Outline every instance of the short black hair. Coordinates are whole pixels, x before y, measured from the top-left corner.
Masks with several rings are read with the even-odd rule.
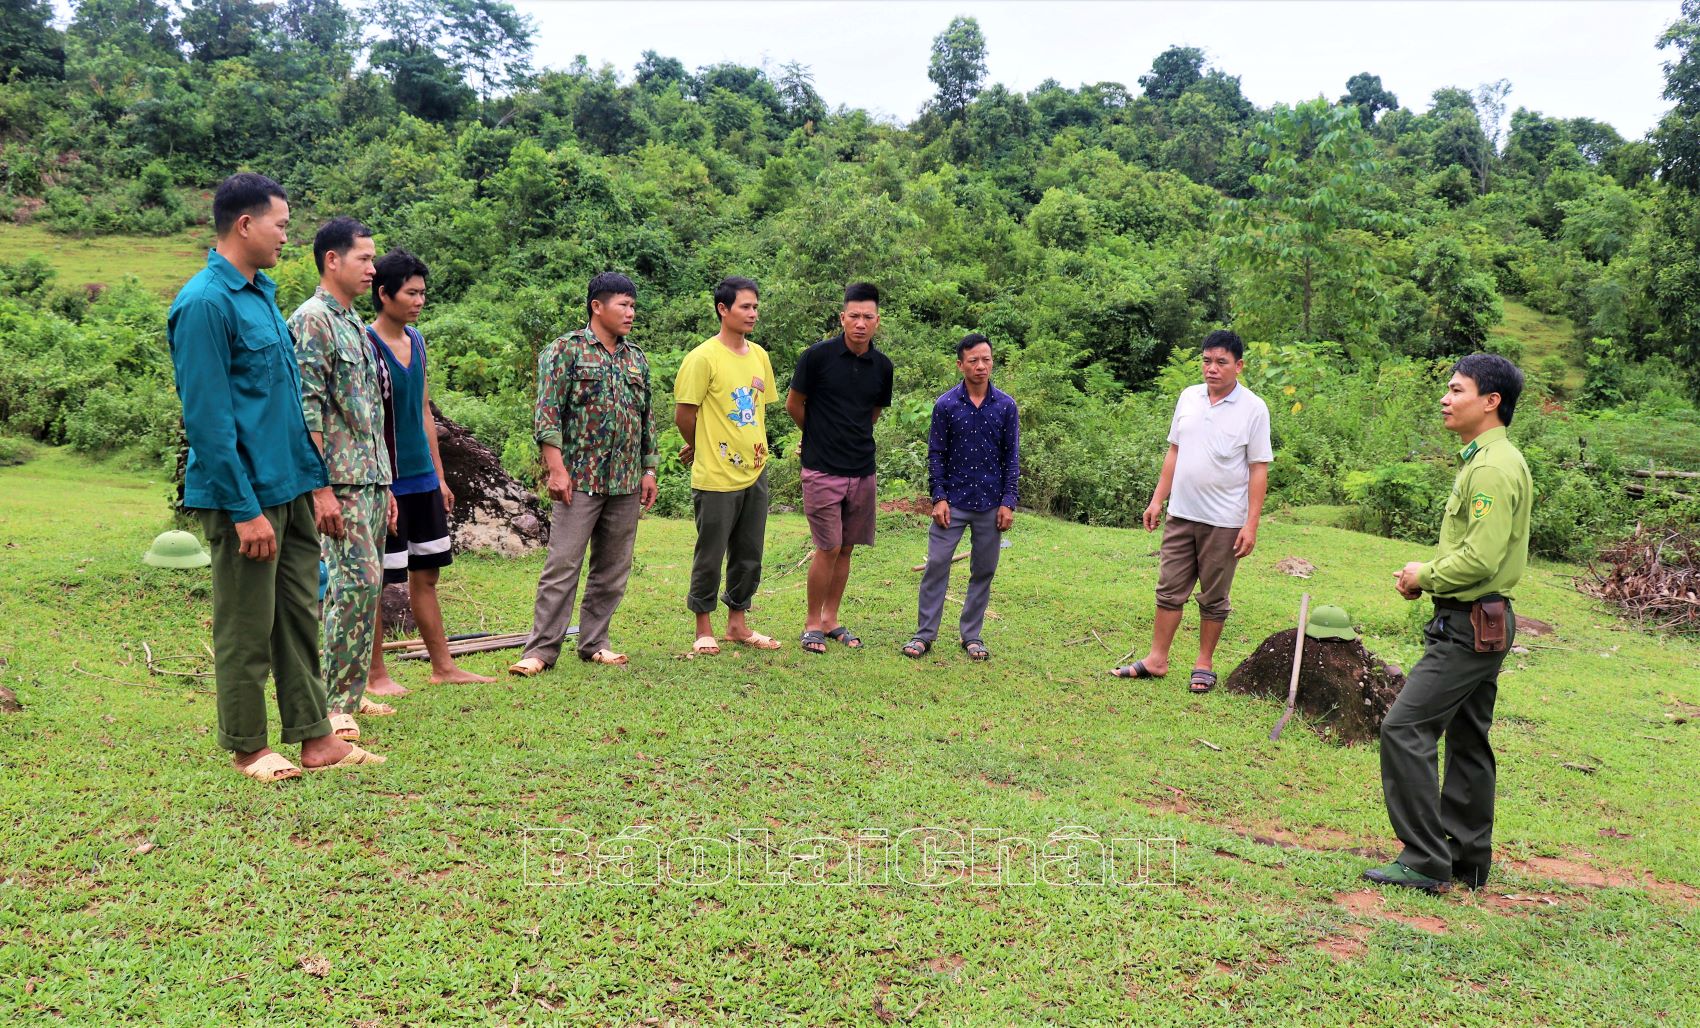
[[[738,276],[728,276],[720,281],[714,288],[713,295],[716,317],[720,315],[719,309],[722,304],[729,308],[736,303],[738,292],[749,291],[760,297],[758,284],[750,278]]]
[[[615,272],[604,272],[598,274],[590,280],[587,289],[587,319],[592,315],[591,304],[612,295],[627,295],[633,297],[635,302],[636,292],[635,284],[625,275]]]
[[[323,224],[315,234],[313,250],[316,268],[322,275],[325,269],[325,255],[332,252],[342,255],[354,246],[357,239],[373,237],[373,231],[355,218],[340,215]]]
[[[388,294],[392,300],[411,277],[428,278],[428,267],[422,260],[405,249],[397,248],[386,253],[375,262],[371,293],[375,309],[381,312],[384,306],[381,293]]]
[[[1459,359],[1453,367],[1453,372],[1473,380],[1480,395],[1496,393],[1501,397],[1498,412],[1502,424],[1508,426],[1512,423],[1515,407],[1524,386],[1524,375],[1512,362],[1501,355],[1477,352]]]
[[[852,282],[846,286],[844,296],[844,303],[872,301],[877,306],[880,301],[880,293],[878,287],[868,282]]]
[[[966,335],[955,345],[955,353],[960,360],[968,350],[983,344],[991,347],[991,342],[985,335],[978,333],[971,333]]]
[[[216,235],[223,237],[242,215],[256,215],[269,207],[273,196],[287,203],[288,197],[283,187],[271,178],[257,173],[245,172],[230,175],[217,188],[213,201],[213,218]]]
[[[1200,353],[1212,349],[1223,349],[1227,351],[1237,360],[1243,360],[1244,354],[1244,346],[1240,337],[1233,330],[1219,329],[1211,332],[1206,336],[1200,345]]]

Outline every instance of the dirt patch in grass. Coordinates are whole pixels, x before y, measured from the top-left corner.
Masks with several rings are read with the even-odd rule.
[[[1479,893],[1475,894],[1475,904],[1497,913],[1508,914],[1531,914],[1558,909],[1566,906],[1566,897],[1555,894],[1538,892],[1526,893]]]
[[[1379,860],[1390,859],[1375,840],[1357,837],[1337,829],[1321,826],[1315,826],[1294,830],[1265,823],[1252,825],[1229,823],[1222,826],[1253,843],[1289,850],[1302,849],[1323,852],[1341,852]]]
[[[1505,866],[1526,876],[1556,881],[1566,885],[1587,888],[1626,888],[1643,890],[1653,896],[1692,908],[1700,906],[1700,890],[1687,884],[1660,879],[1646,873],[1601,867],[1589,862],[1595,859],[1593,855],[1582,851],[1572,851],[1567,857],[1534,856],[1522,861],[1508,861]]]
[[[1438,935],[1447,933],[1447,924],[1442,918],[1425,915],[1414,915],[1395,912],[1385,909],[1386,897],[1381,893],[1364,890],[1334,894],[1333,900],[1337,905],[1357,916],[1381,918],[1396,921],[1419,930]]]
[[[1328,955],[1338,961],[1354,960],[1364,955],[1367,949],[1367,940],[1372,929],[1366,925],[1351,925],[1344,933],[1327,936],[1313,943],[1313,948]]]

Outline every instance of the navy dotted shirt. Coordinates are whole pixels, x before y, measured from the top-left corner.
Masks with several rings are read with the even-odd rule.
[[[987,395],[978,408],[969,399],[965,385],[960,383],[936,399],[932,417],[928,451],[929,491],[933,501],[946,500],[954,507],[968,512],[983,512],[1001,506],[1016,508],[1019,473],[1019,422],[1016,401],[989,384]]]

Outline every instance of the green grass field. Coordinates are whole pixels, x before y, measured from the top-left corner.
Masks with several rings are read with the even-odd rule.
[[[133,274],[146,289],[171,297],[205,262],[207,249],[213,240],[210,226],[197,227],[172,236],[120,236],[78,237],[57,233],[35,224],[18,225],[0,218],[0,251],[11,261],[37,254],[45,256],[58,271],[57,284],[71,286],[94,284],[113,285]]]
[[[0,674],[26,706],[0,720],[0,1015],[5,1023],[509,1023],[570,1018],[598,1023],[796,1023],[1677,1024],[1700,1020],[1700,839],[1700,645],[1637,633],[1571,588],[1572,568],[1537,563],[1520,592],[1519,610],[1558,628],[1508,663],[1500,689],[1498,861],[1490,888],[1438,897],[1370,892],[1356,875],[1395,847],[1382,812],[1376,747],[1335,748],[1301,725],[1268,742],[1280,704],[1222,693],[1191,697],[1182,681],[1116,682],[1103,672],[1150,630],[1154,536],[1019,518],[994,589],[987,666],[967,663],[952,638],[919,663],[902,658],[926,531],[916,516],[882,515],[880,545],[858,555],[844,615],[870,648],[812,657],[797,650],[807,529],[799,515],[774,516],[755,624],[787,640],[782,652],[685,659],[692,633],[682,603],[693,529],[684,521],[646,520],[614,641],[633,655],[630,670],[592,668],[570,659],[544,677],[485,686],[422,686],[424,668],[406,664],[398,716],[365,720],[366,744],[391,758],[385,766],[264,787],[235,775],[210,738],[215,706],[203,680],[149,676],[142,656],[196,655],[210,638],[207,575],[146,569],[136,558],[167,521],[164,483],[48,451],[0,473]],[[1382,657],[1409,666],[1423,614],[1393,595],[1390,574],[1420,547],[1277,518],[1241,570],[1219,670],[1294,621],[1301,589],[1347,606]],[[1149,863],[1168,883],[999,883],[986,862],[954,871],[921,864],[913,833],[896,852],[908,879],[872,874],[870,830],[928,829],[941,846],[977,828],[1046,841],[1055,833],[1176,842]],[[559,884],[590,864],[549,844],[570,837],[608,854],[621,830],[668,845],[694,836],[734,841],[791,874],[747,868],[719,885],[686,881],[682,858],[664,884],[622,882],[614,864],[595,883]],[[541,556],[520,559],[462,557],[444,577],[452,631],[525,628]],[[1308,582],[1272,570],[1288,554],[1318,566]],[[466,657],[473,669],[495,674],[513,652]]]

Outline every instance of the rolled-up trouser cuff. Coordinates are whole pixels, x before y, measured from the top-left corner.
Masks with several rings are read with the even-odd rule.
[[[305,728],[294,729],[285,727],[280,731],[281,741],[286,744],[294,744],[328,735],[332,731],[329,719],[325,718]]]

